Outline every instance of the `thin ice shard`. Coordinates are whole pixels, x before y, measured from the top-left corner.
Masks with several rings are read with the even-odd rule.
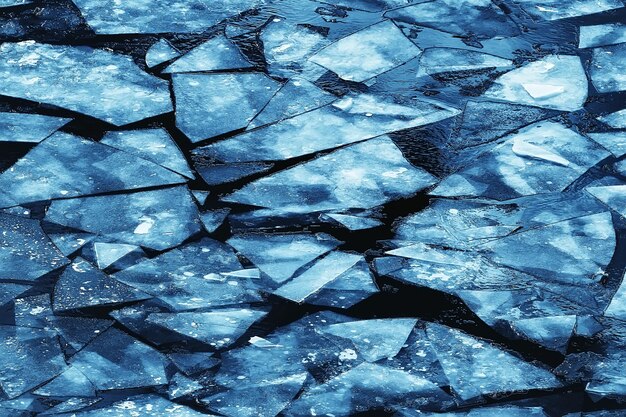
[[[57,130],[69,122],[72,119],[34,114],[19,113],[7,112],[0,112],[0,142],[15,142],[38,143],[45,139]]]
[[[96,255],[97,265],[99,269],[103,270],[113,265],[129,254],[137,251],[141,252],[141,249],[135,245],[113,243],[97,242],[94,245],[94,250]]]
[[[178,59],[162,72],[167,73],[200,72],[232,70],[254,67],[243,55],[235,44],[223,35],[219,35],[196,47]]]
[[[426,74],[434,74],[448,72],[476,70],[490,68],[506,69],[513,67],[513,62],[507,59],[479,52],[469,50],[450,48],[429,48],[424,50],[420,58],[418,76]]]

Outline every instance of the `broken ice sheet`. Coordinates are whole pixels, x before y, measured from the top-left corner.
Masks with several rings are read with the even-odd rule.
[[[588,15],[624,7],[624,4],[618,0],[571,0],[567,2],[563,2],[559,0],[515,0],[526,12],[535,17],[551,21],[561,19]]]
[[[197,208],[186,186],[184,186],[127,194],[102,196],[53,201],[46,214],[46,221],[103,235],[113,239],[158,250],[164,250],[178,245],[201,229],[197,215]]]
[[[587,98],[588,84],[584,69],[578,56],[562,55],[550,55],[504,74],[495,80],[494,85],[485,92],[485,97],[521,104],[563,111],[574,111],[582,108]]]
[[[610,114],[604,116],[598,117],[598,120],[604,123],[613,128],[620,129],[626,129],[626,109],[623,109]]]
[[[365,140],[388,133],[433,123],[456,116],[460,111],[441,102],[429,99],[388,95],[359,94],[347,96],[342,99],[318,109],[209,145],[197,149],[192,152],[196,156],[212,158],[229,163],[282,160],[301,156]]]
[[[163,63],[171,60],[180,56],[182,54],[165,39],[161,39],[154,44],[147,50],[145,58],[146,65],[150,68],[152,68]]]
[[[84,374],[74,367],[69,367],[62,373],[49,382],[34,391],[35,395],[59,397],[92,397],[96,395],[94,386]]]
[[[66,256],[72,255],[85,245],[95,239],[96,236],[90,233],[80,232],[76,232],[74,233],[47,233],[49,237],[57,248]]]
[[[45,139],[57,130],[69,122],[72,119],[44,115],[7,112],[0,112],[0,142],[15,142],[38,143]]]
[[[84,46],[79,47],[41,44],[31,41],[14,43],[3,43],[0,47],[0,52],[3,58],[0,64],[0,94],[58,106],[94,117],[115,125],[124,125],[172,111],[172,105],[167,82],[146,73],[136,66],[131,57]]]
[[[11,215],[0,213],[0,261],[0,279],[32,281],[51,271],[66,265],[68,261],[63,255],[52,243],[42,230],[39,221]]]
[[[326,47],[310,58],[311,61],[333,71],[341,78],[349,81],[362,82],[411,60],[420,54],[421,50],[405,37],[401,30],[390,21],[386,20],[371,26],[346,37]]]
[[[116,266],[122,265],[126,260],[130,260],[131,256],[135,259],[141,257],[144,253],[139,246],[125,244],[115,243],[95,242],[93,246],[96,257],[97,265],[99,269],[104,270],[108,268],[116,268]]]
[[[617,44],[626,42],[626,25],[618,23],[614,24],[607,24],[588,26],[580,26],[579,44],[579,48],[587,48]]]
[[[608,152],[592,141],[558,123],[548,121],[533,124],[505,137],[500,144],[483,153],[474,160],[471,165],[444,179],[431,194],[441,196],[480,196],[495,199],[503,200],[520,196],[561,191],[582,175],[590,168],[608,156]]]
[[[385,10],[403,7],[411,4],[427,2],[431,0],[324,0],[320,2],[346,8],[350,8],[372,12],[379,12]]]
[[[172,78],[174,93],[176,101],[176,125],[193,143],[244,128],[263,108],[280,87],[279,83],[261,73],[219,73],[215,74],[174,74]]]
[[[507,59],[479,52],[468,50],[452,48],[429,48],[424,50],[420,58],[418,76],[426,74],[434,74],[446,72],[463,71],[490,68],[506,69],[513,67],[513,62]]]
[[[248,280],[235,277],[221,277],[219,273],[241,269],[241,265],[231,248],[224,244],[208,238],[204,238],[198,242],[191,243],[175,249],[151,259],[144,261],[115,274],[114,277],[120,281],[153,295],[169,305],[175,311],[188,310],[196,308],[224,306],[260,301],[256,285]]]
[[[351,231],[357,231],[375,228],[383,225],[383,222],[377,219],[361,216],[357,216],[335,213],[325,213],[320,215],[320,219],[328,221],[335,224],[338,224]]]
[[[168,396],[170,399],[174,399],[186,396],[200,390],[204,388],[202,384],[195,380],[187,377],[180,373],[176,373],[170,380],[168,391]]]
[[[145,33],[174,33],[201,32],[227,18],[235,15],[264,3],[263,0],[159,0],[147,3],[143,1],[132,1],[120,2],[113,0],[74,0],[90,27],[98,34],[103,35]]]
[[[205,229],[209,233],[213,233],[223,224],[227,217],[230,212],[230,208],[220,209],[211,211],[203,212],[199,214],[202,223]]]
[[[100,402],[103,398],[90,398],[72,397],[60,403],[40,414],[41,415],[53,415],[75,411],[81,410],[88,407]]]
[[[0,175],[0,187],[20,203],[34,202],[58,198],[69,198],[79,196],[186,182],[184,178],[147,160],[105,145],[65,133],[57,132],[39,144],[10,168]]]
[[[124,131],[117,131],[107,132],[101,140],[100,143],[116,148],[145,159],[169,169],[188,178],[194,178],[194,175],[187,163],[185,156],[165,129],[159,128],[147,129]]]
[[[626,43],[593,49],[591,62],[589,70],[591,80],[595,88],[601,93],[617,92],[626,90]]]
[[[162,73],[175,73],[209,71],[221,71],[248,68],[253,66],[243,55],[235,44],[223,35],[219,35],[197,46],[164,69]]]
[[[23,293],[31,288],[29,285],[16,284],[8,283],[3,283],[0,286],[0,306],[4,305],[22,293]]]
[[[163,417],[167,416],[186,417],[194,417],[213,416],[205,412],[200,412],[181,404],[175,403],[155,394],[144,394],[139,396],[129,397],[107,406],[87,411],[81,411],[70,414],[73,417]]]
[[[540,317],[524,319],[514,321],[512,326],[514,331],[523,337],[536,343],[548,349],[557,351],[565,355],[570,338],[573,334],[574,327],[576,323],[576,315],[565,315],[561,316]]]

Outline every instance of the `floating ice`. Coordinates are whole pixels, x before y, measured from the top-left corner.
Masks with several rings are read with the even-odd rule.
[[[59,250],[66,256],[72,255],[85,245],[95,239],[96,236],[90,233],[78,232],[74,233],[48,233],[48,236]]]
[[[303,164],[255,181],[223,199],[230,202],[234,202],[270,208],[282,212],[302,213],[326,210],[342,210],[352,208],[369,208],[383,204],[396,199],[409,197],[413,195],[436,182],[435,178],[427,172],[408,163],[400,151],[387,136],[347,147]]]
[[[620,129],[626,129],[626,109],[621,110],[604,116],[599,117],[597,119],[613,128]]]
[[[262,4],[263,0],[185,0],[160,0],[147,3],[139,1],[118,2],[114,0],[74,0],[87,22],[97,34],[167,33],[201,32],[225,19]]]
[[[626,90],[626,42],[622,44],[593,49],[591,64],[589,70],[591,80],[595,88],[601,93],[606,93],[622,91]]]
[[[218,185],[237,181],[252,175],[264,172],[272,168],[273,164],[263,163],[237,163],[233,164],[218,164],[205,166],[198,164],[194,167],[205,182],[209,185]]]
[[[540,317],[517,320],[513,324],[513,330],[523,337],[535,342],[548,349],[557,351],[564,354],[566,352],[570,337],[572,336],[576,322],[576,315],[567,315],[565,316]]]
[[[605,316],[614,318],[626,321],[626,283],[623,278],[621,284],[604,313]]]
[[[463,71],[491,68],[507,69],[513,67],[513,62],[507,59],[501,58],[496,56],[469,50],[450,48],[429,48],[424,50],[420,58],[418,76],[425,74],[434,74],[446,72]]]
[[[263,108],[280,87],[279,83],[261,73],[228,73],[224,74],[174,74],[172,78],[176,104],[176,125],[192,142],[196,142],[244,128]]]
[[[610,208],[618,213],[622,216],[626,216],[626,185],[616,185],[612,186],[607,186],[591,187],[587,188],[588,192]]]
[[[74,367],[70,367],[51,381],[36,390],[34,393],[42,396],[65,397],[91,397],[95,396],[95,389],[93,385],[84,374]]]
[[[135,245],[113,243],[97,242],[93,244],[97,260],[97,264],[99,269],[103,270],[114,265],[125,257],[135,252],[143,253],[139,247]]]
[[[183,186],[121,195],[113,195],[53,201],[45,216],[47,221],[103,235],[113,239],[158,250],[164,250],[178,245],[195,233],[200,231],[200,225],[197,216],[197,209],[187,188]]]
[[[360,82],[367,80],[400,65],[414,58],[420,54],[421,50],[405,37],[401,30],[390,21],[382,21],[342,39],[335,43],[328,46],[310,58],[311,61],[332,71],[345,80]]]
[[[515,103],[565,111],[574,111],[582,108],[588,94],[588,82],[579,57],[567,55],[551,55],[513,70],[497,78],[494,85],[485,92],[484,96]]]
[[[31,3],[31,0],[1,0],[0,3],[0,7],[8,7]]]
[[[219,35],[196,47],[178,59],[163,71],[165,73],[173,73],[229,70],[247,68],[251,68],[252,64],[242,55],[237,46],[223,35]]]
[[[173,353],[168,355],[168,356],[180,371],[187,375],[191,375],[213,367],[219,364],[219,359],[212,357],[212,353],[204,352],[197,352],[193,353]]]
[[[12,300],[17,296],[31,288],[31,287],[27,285],[7,283],[3,283],[0,287],[0,306],[3,305]]]
[[[107,192],[181,183],[185,181],[182,177],[153,163],[125,152],[85,139],[65,133],[56,133],[39,144],[10,168],[0,175],[0,185],[12,198],[21,203],[33,202],[58,198],[66,198]]]
[[[12,318],[16,326],[35,328],[49,328],[49,320],[53,315],[50,296],[48,293],[40,295],[21,297],[14,300],[13,304],[14,314]],[[10,317],[3,317],[2,321],[8,324],[13,324]]]
[[[0,53],[3,58],[0,67],[0,94],[50,104],[88,115],[116,125],[124,125],[172,111],[172,106],[167,81],[159,79],[140,70],[130,57],[84,46],[78,47],[57,45],[37,44],[33,40],[15,43],[3,43],[0,47]],[[108,8],[107,15],[114,16]]]
[[[626,25],[616,23],[618,24],[607,24],[588,26],[580,26],[579,48],[587,48],[617,44],[626,42]]]
[[[226,242],[252,262],[263,272],[279,284],[288,279],[300,268],[320,256],[339,246],[340,242],[326,234],[292,234],[257,234],[235,235]]]
[[[219,209],[217,210],[204,212],[199,214],[201,222],[203,223],[205,230],[209,233],[214,233],[223,223],[230,212],[229,207],[224,209]]]
[[[515,0],[515,2],[521,5],[529,14],[538,18],[551,21],[561,19],[588,15],[624,7],[624,4],[618,0],[574,0],[564,3],[558,0]]]
[[[172,402],[164,398],[154,394],[144,394],[139,396],[130,397],[112,404],[105,408],[98,408],[91,410],[72,413],[71,417],[162,417],[174,414],[177,417],[200,417],[213,416],[207,413],[196,411],[186,406]]]
[[[596,142],[603,146],[603,147],[611,152],[615,157],[620,157],[626,154],[626,132],[608,132],[606,133],[588,133],[587,135]]]
[[[38,221],[12,215],[0,213],[0,265],[0,279],[20,280],[31,281],[36,279],[49,272],[66,265],[68,261],[63,255],[52,243],[44,233]]]
[[[76,351],[80,350],[92,340],[107,329],[113,324],[113,320],[79,317],[54,316],[49,318],[53,327],[61,336],[61,340]]]
[[[474,159],[471,165],[446,178],[431,194],[442,196],[480,196],[497,199],[505,199],[532,194],[561,191],[582,175],[590,168],[608,156],[608,152],[592,141],[557,123],[548,121],[536,123],[520,130],[504,138],[503,142]]]
[[[147,129],[127,131],[115,131],[106,133],[100,142],[102,143],[148,160],[180,174],[188,178],[193,178],[194,174],[189,167],[183,154],[166,130],[158,128],[156,129]]]
[[[385,10],[406,6],[415,3],[422,3],[431,0],[374,0],[376,1],[368,0],[324,0],[323,3],[330,4],[347,8],[362,10],[370,12],[379,12]]]
[[[229,139],[197,149],[193,153],[198,156],[206,156],[230,163],[238,162],[267,161],[289,159],[361,141],[392,132],[437,122],[458,115],[459,111],[440,102],[430,100],[365,94],[346,97],[322,108],[305,113],[265,127],[241,134]]]
[[[329,219],[342,226],[349,230],[354,231],[370,229],[384,225],[381,221],[377,219],[343,214],[333,213],[325,213],[320,216],[325,219]]]
[[[71,412],[81,410],[88,407],[100,402],[103,398],[92,398],[72,397],[68,399],[41,413],[40,415],[52,415]]]
[[[34,114],[4,112],[0,112],[0,142],[16,142],[39,143],[60,128],[69,122],[72,119]]]
[[[180,56],[182,54],[165,39],[161,39],[151,46],[146,53],[145,59],[146,65],[150,68],[152,68],[163,63],[171,60]]]
[[[206,202],[211,192],[207,191],[197,190],[191,190],[192,194],[200,206],[203,206]]]

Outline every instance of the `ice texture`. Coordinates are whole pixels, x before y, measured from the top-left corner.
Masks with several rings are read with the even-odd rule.
[[[152,45],[146,52],[145,59],[146,65],[150,68],[155,67],[163,63],[174,59],[180,56],[182,54],[165,39],[161,39]]]
[[[589,71],[592,83],[597,90],[601,93],[606,93],[622,91],[626,90],[626,53],[626,43],[593,49],[592,55],[592,59]]]
[[[626,42],[626,26],[618,23],[616,24],[607,24],[587,26],[580,26],[579,44],[579,48],[587,48],[617,44]]]
[[[223,35],[219,35],[199,45],[179,58],[165,69],[163,73],[200,72],[233,70],[253,67],[252,64],[242,55],[237,46]]]
[[[38,143],[46,138],[70,121],[70,119],[58,117],[35,114],[4,112],[0,112],[0,142],[15,142]]]
[[[575,0],[565,3],[555,0],[514,0],[523,7],[525,11],[535,17],[551,21],[561,19],[588,15],[616,9],[624,7],[624,4],[618,0]]]

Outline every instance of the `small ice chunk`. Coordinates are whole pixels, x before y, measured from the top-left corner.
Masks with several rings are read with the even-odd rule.
[[[97,242],[93,244],[96,255],[98,268],[103,270],[111,266],[126,256],[137,251],[143,253],[139,246],[133,245],[114,243]]]
[[[230,212],[230,208],[224,208],[211,211],[203,212],[199,214],[200,219],[205,229],[209,233],[213,233],[223,224],[227,217]]]
[[[618,129],[626,129],[626,108],[607,115],[596,118],[602,122],[613,128]]]
[[[232,70],[236,69],[251,68],[252,64],[245,58],[234,43],[221,34],[195,47],[166,68],[163,72],[168,73],[200,72]]]
[[[165,39],[161,39],[155,43],[147,50],[145,58],[146,65],[150,68],[156,67],[156,66],[173,59],[178,57],[182,54]]]

